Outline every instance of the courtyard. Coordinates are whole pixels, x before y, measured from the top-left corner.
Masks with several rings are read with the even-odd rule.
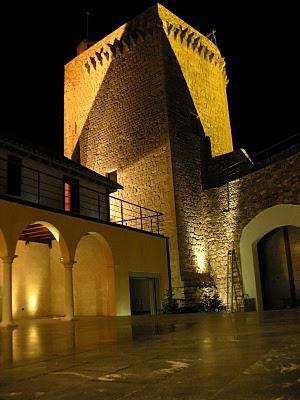
[[[295,400],[300,398],[300,308],[277,311],[238,313],[209,313],[124,317],[81,317],[74,321],[64,321],[57,318],[45,319],[19,320],[16,329],[0,329],[1,347],[0,399],[90,399],[116,400],[121,399],[148,399],[235,400],[246,399]]]

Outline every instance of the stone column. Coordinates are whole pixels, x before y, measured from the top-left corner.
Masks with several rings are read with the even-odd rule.
[[[16,256],[7,256],[5,257],[1,257],[3,264],[3,278],[2,301],[2,321],[0,325],[2,327],[12,327],[17,325],[13,322],[12,313],[12,265],[13,261]]]
[[[61,262],[64,266],[65,270],[65,315],[64,319],[67,320],[73,320],[74,318],[74,306],[73,287],[73,275],[72,273],[73,265],[77,262],[73,260],[65,261],[62,258]]]

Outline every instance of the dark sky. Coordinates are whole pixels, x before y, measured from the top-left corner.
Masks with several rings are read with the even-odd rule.
[[[205,35],[216,29],[217,43],[227,63],[229,109],[235,146],[245,148],[251,155],[300,131],[300,71],[298,58],[300,33],[299,13],[296,9],[296,3],[282,2],[277,6],[274,2],[242,1],[220,1],[161,0],[162,4]],[[23,138],[62,152],[63,142],[63,65],[74,57],[77,44],[86,36],[86,11],[90,12],[89,23],[89,33],[90,39],[98,40],[141,12],[152,5],[155,1],[106,2],[99,0],[95,2],[84,1],[84,7],[80,7],[74,2],[62,1],[58,3],[45,1],[30,5],[2,6],[0,13],[1,39],[2,54],[1,61],[2,82],[1,87],[2,119],[1,130],[4,134]]]

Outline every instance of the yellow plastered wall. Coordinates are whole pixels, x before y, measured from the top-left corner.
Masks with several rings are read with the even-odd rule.
[[[0,227],[8,244],[7,249],[0,249],[2,255],[18,255],[18,261],[15,260],[12,267],[14,304],[18,306],[18,311],[15,307],[15,318],[22,318],[22,312],[20,308],[24,304],[29,304],[31,291],[30,284],[35,289],[40,287],[40,297],[36,297],[34,306],[37,312],[32,311],[25,316],[32,317],[54,315],[64,315],[64,268],[60,261],[61,256],[66,261],[74,259],[77,255],[76,250],[83,246],[83,252],[78,258],[78,271],[82,267],[82,272],[76,272],[76,263],[73,268],[75,292],[81,286],[80,279],[90,281],[86,291],[77,296],[77,303],[75,307],[79,314],[90,315],[130,315],[129,276],[131,272],[148,273],[150,272],[159,275],[162,298],[168,286],[168,272],[166,248],[166,242],[164,238],[125,229],[118,226],[108,225],[30,207],[8,201],[0,200]],[[32,244],[26,245],[22,243],[16,244],[21,233],[30,223],[43,221],[50,227],[56,228],[59,234],[57,243],[53,242],[53,246],[50,250],[47,245]],[[90,280],[95,278],[95,266],[91,266],[91,256],[89,262],[84,263],[87,250],[95,251],[95,260],[100,257],[102,264],[100,268],[105,266],[106,271],[104,275],[105,281],[102,287],[94,287]],[[96,308],[88,309],[85,297],[95,300],[98,294],[105,296],[105,291],[110,298],[106,298],[104,302]],[[99,247],[91,242],[86,248],[83,242],[92,240],[85,234],[90,233],[100,238]],[[29,279],[31,273],[37,276],[33,279]],[[60,247],[62,241],[64,242],[63,252]],[[25,270],[20,272],[23,262]],[[80,278],[76,278],[76,274],[80,274]],[[0,273],[2,277],[2,262]],[[87,274],[83,269],[87,267]]]
[[[65,297],[64,284],[64,270],[63,266],[60,261],[61,255],[58,241],[52,241],[52,248],[49,255],[50,259],[50,268],[51,272],[50,277],[51,301],[51,314],[49,315],[56,316],[60,316],[64,315],[64,301]]]
[[[115,308],[109,299],[115,298],[114,262],[111,253],[101,241],[100,235],[94,234],[90,234],[81,238],[76,251],[76,262],[74,270],[74,302],[76,315],[114,315]]]
[[[27,244],[23,241],[18,241],[16,252],[18,256],[14,261],[13,286],[13,312],[14,318],[18,319],[27,317],[40,316],[49,316],[51,313],[51,286],[49,285],[50,269],[49,256],[50,250],[47,245],[32,242]]]

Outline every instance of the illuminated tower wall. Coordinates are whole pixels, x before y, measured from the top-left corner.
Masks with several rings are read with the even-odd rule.
[[[170,254],[173,286],[181,286],[189,273],[205,272],[208,266],[206,251],[205,222],[203,210],[201,171],[205,168],[207,142],[210,142],[212,155],[216,156],[232,151],[232,143],[227,103],[225,63],[218,49],[212,42],[160,5],[155,5],[82,53],[65,66],[65,155],[102,174],[117,170],[118,182],[125,187],[118,195],[127,200],[164,213],[164,234],[170,237]]]

